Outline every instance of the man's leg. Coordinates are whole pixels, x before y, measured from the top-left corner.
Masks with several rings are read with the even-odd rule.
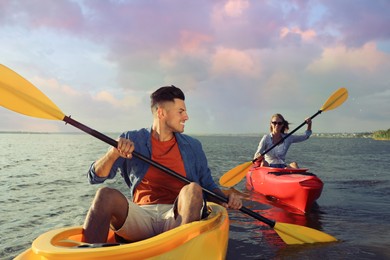
[[[201,210],[203,206],[203,194],[201,186],[196,183],[190,183],[182,188],[179,194],[178,199],[178,214],[177,219],[181,225],[195,221],[201,220]]]
[[[126,219],[128,212],[128,202],[126,197],[122,193],[117,190],[105,187],[98,190],[96,194],[93,202],[90,208],[84,223],[83,240],[88,243],[105,243],[109,232],[110,224],[115,228],[118,229],[122,226]]]

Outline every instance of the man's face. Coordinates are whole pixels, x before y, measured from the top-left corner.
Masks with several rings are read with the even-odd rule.
[[[179,99],[174,99],[174,102],[165,102],[163,105],[163,116],[165,123],[166,127],[168,127],[172,132],[176,132],[180,133],[184,132],[185,120],[186,122],[189,118],[186,109],[185,103],[183,100]]]

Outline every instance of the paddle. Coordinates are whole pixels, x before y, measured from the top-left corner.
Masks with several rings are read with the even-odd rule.
[[[80,123],[64,114],[54,103],[32,84],[12,70],[0,64],[0,105],[6,108],[22,114],[39,118],[55,120],[61,120],[72,125],[89,134],[117,148],[117,141]],[[285,223],[277,223],[258,214],[244,207],[239,210],[264,223],[275,229],[275,230],[286,244],[296,244],[338,241],[334,237],[323,232],[306,227]],[[166,167],[134,151],[133,156],[142,160],[170,175],[186,183],[191,183],[188,179]],[[209,190],[202,188],[205,193],[223,202],[228,202],[228,199]]]
[[[58,246],[68,247],[81,248],[98,248],[107,247],[118,246],[122,244],[120,243],[87,243],[69,239],[62,239],[64,240],[60,240],[55,244]]]
[[[245,177],[247,172],[252,165],[256,160],[253,160],[239,165],[225,173],[219,180],[220,185],[226,187],[231,187],[235,185],[241,181]],[[316,118],[315,117],[325,111],[328,111],[336,108],[342,104],[346,100],[348,96],[348,91],[344,88],[340,88],[332,94],[318,111],[312,117],[311,115],[310,119]],[[261,154],[262,157],[285,140],[299,129],[307,123],[305,121],[301,124],[291,132],[285,136],[278,142],[268,149]]]

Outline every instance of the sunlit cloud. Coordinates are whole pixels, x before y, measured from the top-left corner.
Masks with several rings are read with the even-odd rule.
[[[137,97],[133,96],[125,96],[119,99],[114,97],[115,96],[107,91],[103,91],[99,92],[94,96],[91,98],[97,101],[102,102],[109,104],[113,107],[114,107],[122,109],[127,109],[132,107],[136,107],[140,104],[140,100]]]
[[[212,37],[208,35],[200,33],[187,31],[188,30],[185,30],[180,32],[180,45],[181,49],[185,52],[191,53],[196,52],[201,48],[203,44],[212,41]]]
[[[355,70],[364,72],[372,72],[376,70],[386,63],[389,64],[390,59],[390,55],[379,51],[378,50],[374,41],[366,44],[360,48],[347,48],[344,46],[329,47],[324,50],[320,59],[314,61],[308,68],[309,71],[319,73],[330,73],[331,71],[350,70]]]
[[[235,17],[241,16],[245,10],[249,7],[249,1],[247,0],[228,0],[224,7],[224,11],[228,16]]]
[[[213,74],[231,74],[243,76],[247,76],[256,77],[260,76],[261,71],[259,61],[254,60],[250,54],[243,51],[221,47],[216,49],[216,53],[212,56],[212,65],[211,70]]]
[[[296,27],[291,28],[283,27],[280,32],[280,38],[284,38],[291,34],[299,35],[304,41],[309,41],[315,38],[316,36],[316,32],[313,30],[312,29],[303,31],[300,29]]]
[[[115,131],[150,126],[149,94],[158,87],[172,84],[184,89],[191,119],[187,125],[186,132],[258,132],[264,118],[268,123],[270,114],[276,112],[287,113],[292,122],[300,122],[308,107],[316,107],[338,87],[348,87],[351,97],[337,112],[329,115],[336,121],[351,120],[337,125],[338,129],[333,129],[329,123],[316,122],[316,131],[356,131],[388,127],[385,118],[390,110],[390,102],[388,93],[390,64],[390,21],[389,13],[390,1],[372,1],[353,5],[353,13],[349,1],[260,1],[238,0],[214,1],[95,1],[73,0],[52,1],[48,0],[5,0],[0,3],[0,62],[18,72],[38,87],[64,111],[107,131]],[[50,124],[27,120],[25,125],[0,109],[0,129],[25,129],[31,123],[38,132],[39,124],[52,131],[65,129]],[[374,118],[382,118],[374,124],[358,124],[354,122],[371,122]]]
[[[35,83],[35,85],[42,89],[43,92],[48,93],[56,93],[60,96],[66,96],[71,98],[74,97],[78,97],[82,96],[82,93],[68,85],[59,83],[58,80],[50,78],[33,77],[32,79],[31,77],[31,81]]]

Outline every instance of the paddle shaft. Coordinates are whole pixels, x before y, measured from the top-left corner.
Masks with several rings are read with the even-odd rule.
[[[119,142],[89,127],[71,118],[72,117],[65,116],[63,121],[99,139],[116,148]],[[137,158],[172,176],[188,184],[192,182],[183,176],[168,168],[154,161],[133,150],[132,155]],[[240,211],[256,219],[265,223],[273,228],[275,226],[275,222],[260,215],[245,207],[241,207]],[[228,203],[228,199],[227,198],[209,190],[202,187],[202,190],[207,194],[223,202]],[[126,176],[126,174],[123,175]]]
[[[296,128],[285,136],[272,146],[262,153],[261,152],[261,156],[263,156],[273,149],[274,148],[281,143],[290,136],[298,130],[307,123],[305,121]],[[322,110],[318,110],[314,115],[309,118],[312,119],[316,117],[318,115],[322,113]],[[254,160],[251,162],[255,162],[257,160]]]

